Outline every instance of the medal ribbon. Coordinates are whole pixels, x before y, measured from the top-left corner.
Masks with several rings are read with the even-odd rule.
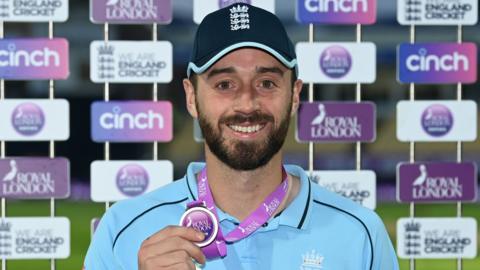
[[[284,168],[282,166],[282,173],[283,179],[279,186],[271,193],[267,197],[257,209],[246,218],[232,231],[225,236],[224,237],[225,241],[232,243],[240,240],[248,236],[254,232],[270,219],[285,198],[288,188],[287,174]],[[204,168],[197,179],[198,195],[198,201],[203,202],[206,208],[212,212],[218,220],[217,210],[209,187],[206,168]],[[220,225],[219,227],[219,233],[220,231]]]

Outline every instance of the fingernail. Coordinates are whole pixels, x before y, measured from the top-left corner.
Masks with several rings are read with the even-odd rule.
[[[198,269],[203,269],[204,268],[204,264],[202,264],[198,262],[195,260],[193,260],[194,264],[197,270]]]
[[[197,231],[196,236],[199,240],[203,240],[204,238],[204,234],[200,232],[198,232]]]

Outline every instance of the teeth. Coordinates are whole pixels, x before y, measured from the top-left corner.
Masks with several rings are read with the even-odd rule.
[[[259,131],[263,126],[259,125],[244,127],[246,126],[229,125],[230,128],[237,132],[247,133],[251,133]]]

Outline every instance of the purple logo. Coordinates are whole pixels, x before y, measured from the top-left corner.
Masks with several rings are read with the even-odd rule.
[[[116,142],[147,142],[158,141],[167,142],[172,140],[173,136],[173,127],[172,104],[167,101],[154,102],[140,101],[129,101],[127,102],[96,102],[92,103],[91,124],[92,139],[97,142],[103,142],[107,141]]]
[[[4,79],[16,80],[31,79],[65,79],[69,76],[68,40],[60,38],[49,39],[39,38],[37,39],[8,39],[0,40],[0,77]]]
[[[302,23],[345,24],[373,24],[376,20],[376,0],[297,0],[297,7],[296,14],[297,20]]]
[[[141,166],[137,164],[128,164],[119,169],[116,178],[117,187],[124,195],[132,197],[139,195],[143,193],[147,190],[149,182],[149,176],[146,170]]]
[[[446,135],[451,129],[453,125],[453,117],[451,111],[446,106],[439,104],[435,104],[430,106],[423,112],[421,122],[422,127],[426,133],[432,136],[436,137],[440,137]]]
[[[14,109],[11,117],[11,121],[12,125],[17,132],[22,135],[27,136],[33,136],[39,133],[43,128],[45,124],[45,118],[43,110],[37,105],[29,102],[30,103],[23,103],[19,105]]]
[[[320,57],[320,66],[325,75],[331,78],[335,78],[335,79],[343,77],[350,71],[352,64],[352,58],[349,52],[343,47],[338,45],[334,45],[325,49],[322,53]]]
[[[251,5],[251,0],[219,0],[219,7],[222,8],[230,6],[230,5],[238,3],[249,4]]]
[[[195,207],[190,209],[185,213],[181,219],[181,226],[194,228],[196,230],[204,233],[205,237],[203,241],[196,244],[201,247],[206,246],[212,242],[215,238],[218,230],[218,226],[215,221],[214,215],[206,209],[202,207]]]
[[[475,43],[419,43],[415,44],[405,43],[398,46],[398,64],[397,71],[398,80],[403,83],[474,83],[477,78],[477,49]]]
[[[11,158],[7,159],[0,159],[0,197],[24,199],[55,198],[65,198],[69,196],[70,189],[69,172],[69,163],[67,159],[63,158],[57,158],[53,159],[47,158]]]
[[[399,201],[406,202],[425,202],[448,201],[472,201],[476,199],[477,188],[476,184],[477,180],[477,170],[474,163],[439,162],[437,163],[400,163],[397,169],[397,197]]]
[[[302,103],[299,109],[297,123],[297,139],[300,141],[339,142],[352,142],[359,141],[370,142],[374,140],[376,135],[376,117],[374,104],[369,102],[358,103],[348,102],[331,102],[317,103]]]
[[[172,18],[172,0],[91,0],[90,11],[92,22],[97,23],[123,23],[127,24],[156,23],[167,24],[171,22]]]

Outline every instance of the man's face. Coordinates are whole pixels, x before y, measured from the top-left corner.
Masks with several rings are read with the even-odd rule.
[[[192,114],[198,118],[208,148],[217,158],[233,169],[238,170],[252,170],[267,164],[271,159],[282,147],[288,130],[293,103],[296,111],[299,100],[298,96],[302,83],[296,82],[292,90],[291,72],[272,56],[260,50],[247,48],[237,50],[225,56],[204,73],[198,76],[194,100],[195,110]]]

